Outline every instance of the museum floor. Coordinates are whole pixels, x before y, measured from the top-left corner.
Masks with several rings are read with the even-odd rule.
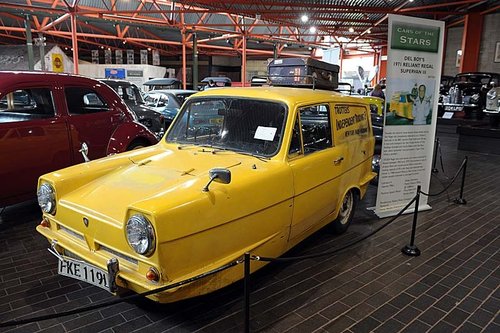
[[[459,181],[446,193],[430,199],[432,210],[420,213],[416,242],[423,254],[411,259],[400,252],[401,247],[408,243],[412,216],[404,216],[380,232],[349,250],[337,255],[288,263],[273,263],[252,276],[251,315],[251,332],[371,332],[500,332],[500,253],[500,157],[457,151],[457,138],[454,134],[440,133],[444,168],[432,180],[432,192],[439,191],[457,169],[465,155],[469,156],[465,194],[467,205],[461,206],[451,203],[458,193]],[[46,240],[34,231],[40,217],[37,204],[32,202],[5,209],[0,218],[0,322],[62,311],[113,298],[107,292],[77,281],[56,275],[56,259],[47,250]],[[242,301],[242,284],[238,283],[214,294],[174,304],[159,305],[143,299],[66,317],[0,330],[12,332],[131,332],[135,330],[145,332],[241,332],[243,327]],[[301,255],[321,252],[370,232],[385,221],[376,219],[365,207],[373,205],[376,189],[372,187],[365,201],[357,210],[354,223],[346,234],[336,237],[323,229],[286,255]]]

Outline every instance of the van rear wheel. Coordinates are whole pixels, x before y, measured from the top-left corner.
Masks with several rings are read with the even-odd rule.
[[[353,218],[355,209],[357,204],[358,197],[355,191],[351,189],[345,195],[342,201],[337,218],[332,222],[332,228],[335,233],[338,234],[344,233],[348,228]]]

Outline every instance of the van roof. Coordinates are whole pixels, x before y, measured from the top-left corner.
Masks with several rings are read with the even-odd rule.
[[[333,100],[345,102],[358,103],[366,103],[361,96],[347,96],[334,91],[305,88],[281,87],[265,86],[259,87],[237,87],[215,88],[199,92],[192,98],[207,97],[213,97],[217,96],[226,97],[237,97],[263,99],[274,100],[283,102],[287,104],[306,103],[314,103],[316,102]]]

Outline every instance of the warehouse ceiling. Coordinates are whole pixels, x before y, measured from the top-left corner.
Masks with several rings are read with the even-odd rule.
[[[78,46],[83,52],[98,48],[122,49],[131,48],[157,48],[163,55],[179,55],[183,45],[190,49],[196,37],[201,54],[224,55],[241,53],[243,44],[242,37],[246,36],[248,56],[270,56],[275,46],[281,55],[308,54],[316,49],[341,45],[345,48],[372,51],[387,43],[387,14],[401,14],[446,21],[448,27],[462,24],[464,15],[474,10],[486,14],[500,10],[499,0],[336,0],[198,0],[192,1],[132,0],[3,0],[0,6],[0,44],[26,43],[25,18],[29,20],[34,37],[43,34],[49,42],[58,44],[69,49],[72,45],[71,15],[76,16]]]

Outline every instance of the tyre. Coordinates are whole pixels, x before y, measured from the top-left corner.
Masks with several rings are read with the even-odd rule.
[[[334,233],[339,234],[344,233],[348,228],[353,218],[355,209],[357,204],[358,196],[356,192],[352,189],[347,192],[342,201],[337,218],[332,222],[332,229]]]
[[[141,140],[135,140],[127,147],[127,151],[129,151],[146,147],[147,146],[150,144],[145,141]]]
[[[499,128],[500,119],[500,115],[491,115],[490,113],[489,118],[490,127],[495,128]]]

